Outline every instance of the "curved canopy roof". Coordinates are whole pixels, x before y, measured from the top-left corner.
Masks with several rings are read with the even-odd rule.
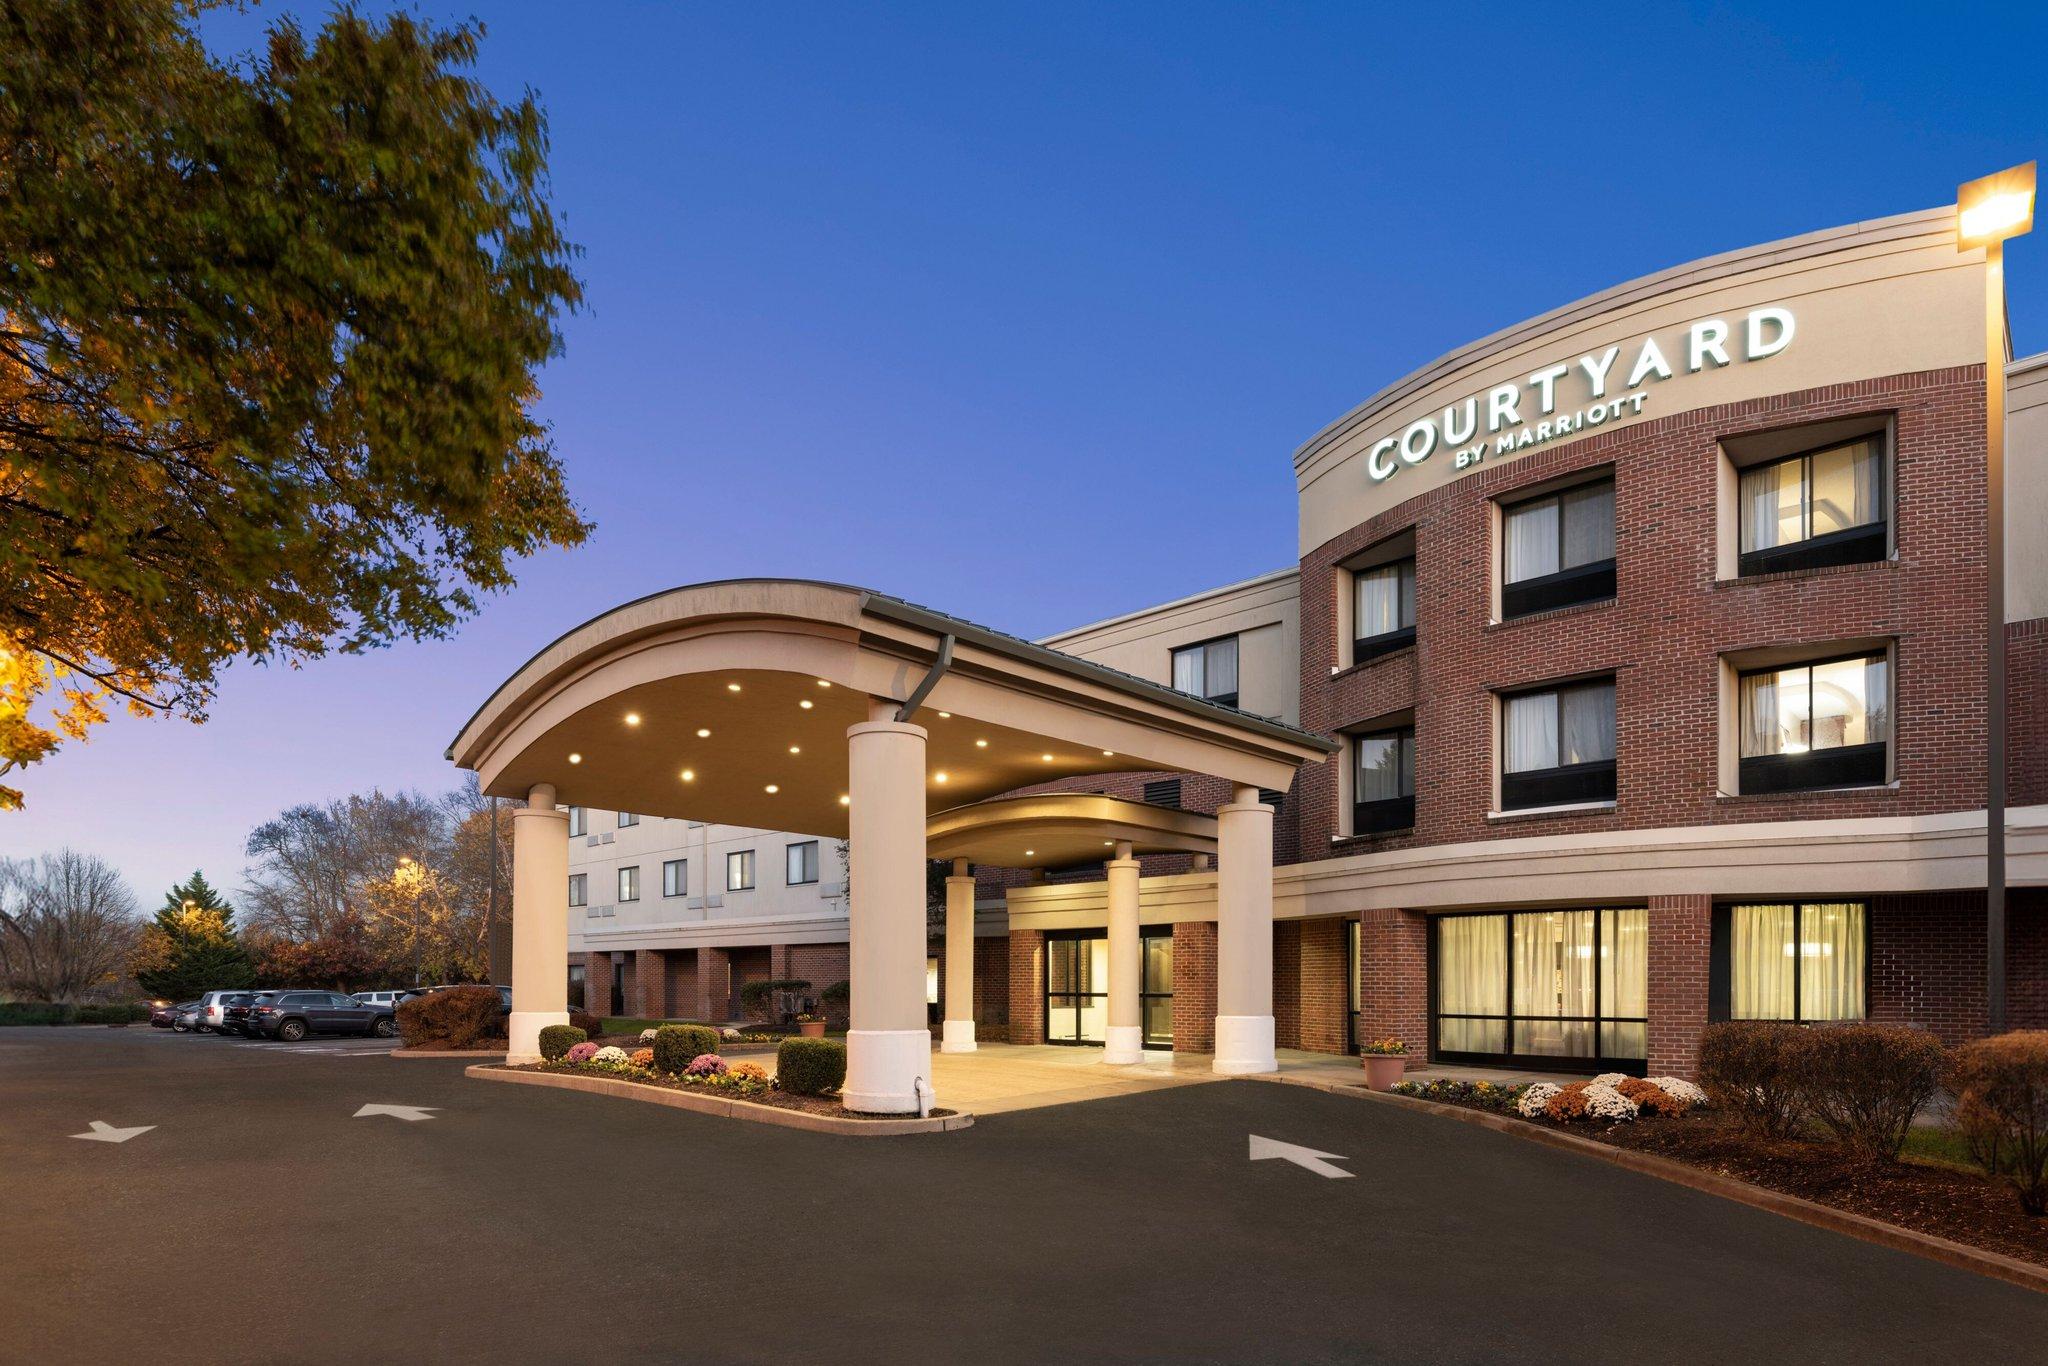
[[[1217,847],[1217,822],[1212,816],[1097,794],[1075,793],[1041,793],[997,798],[943,811],[927,819],[926,852],[931,859],[964,858],[976,863],[1008,867],[1055,868],[1088,864],[1110,857],[1116,844],[1128,841],[1137,855],[1171,852],[1214,853]]]

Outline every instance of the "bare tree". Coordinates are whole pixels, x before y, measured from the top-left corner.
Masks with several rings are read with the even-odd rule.
[[[112,866],[97,857],[67,849],[31,860],[0,859],[0,983],[9,991],[34,1000],[73,1001],[122,973],[141,928],[134,896]]]

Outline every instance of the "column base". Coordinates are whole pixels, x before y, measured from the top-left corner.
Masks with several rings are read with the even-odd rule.
[[[1108,1026],[1105,1033],[1104,1064],[1125,1065],[1137,1064],[1143,1060],[1143,1032],[1140,1026]]]
[[[1278,1068],[1275,1050],[1275,1024],[1272,1016],[1219,1016],[1215,1017],[1215,1045],[1211,1071],[1223,1075],[1240,1075],[1276,1072]]]
[[[569,1024],[569,1017],[566,1012],[524,1011],[515,1010],[509,1014],[507,1064],[518,1065],[542,1061],[539,1045],[539,1034],[545,1027]]]
[[[847,1074],[840,1093],[844,1108],[864,1113],[887,1114],[913,1114],[919,1112],[919,1086],[926,1106],[935,1104],[931,1082],[931,1040],[928,1030],[849,1030],[847,1037]]]
[[[945,1020],[942,1025],[941,1052],[950,1054],[976,1052],[977,1047],[975,1022],[970,1020]]]

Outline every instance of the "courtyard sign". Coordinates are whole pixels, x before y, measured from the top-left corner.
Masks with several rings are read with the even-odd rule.
[[[1624,349],[1620,344],[1533,372],[1524,380],[1495,387],[1412,423],[1397,436],[1386,436],[1371,447],[1366,465],[1375,483],[1392,478],[1405,465],[1417,465],[1443,450],[1463,472],[1487,460],[1596,428],[1614,419],[1642,414],[1649,395],[1648,385],[1675,377],[1671,355],[1682,361],[1686,373],[1768,358],[1784,350],[1795,337],[1795,319],[1789,307],[1769,306],[1751,310],[1742,321],[1740,345],[1731,350],[1731,323],[1720,317],[1690,323],[1668,353],[1653,334],[1641,339],[1625,372],[1617,368]],[[1583,376],[1586,400],[1570,410],[1558,411],[1560,387],[1577,376]]]

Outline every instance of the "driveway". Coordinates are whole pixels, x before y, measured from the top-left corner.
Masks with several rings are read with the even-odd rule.
[[[1178,1086],[992,1116],[959,1133],[870,1141],[754,1126],[581,1094],[470,1082],[458,1063],[388,1058],[359,1043],[300,1054],[140,1030],[0,1031],[0,1197],[13,1256],[0,1288],[0,1361],[176,1359],[283,1362],[370,1358],[523,1361],[1695,1361],[1871,1362],[2029,1358],[2048,1334],[2048,1298],[1473,1126],[1298,1088],[1244,1081]],[[1340,1156],[1336,1180],[1282,1160],[1248,1161],[1252,1134]],[[118,1130],[156,1126],[121,1143],[79,1140],[94,1119]],[[424,1107],[411,1121],[362,1106]]]

